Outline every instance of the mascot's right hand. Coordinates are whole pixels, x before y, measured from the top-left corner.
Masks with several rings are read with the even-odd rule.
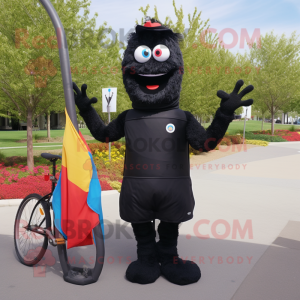
[[[81,112],[84,112],[90,109],[92,103],[96,103],[98,101],[97,98],[94,97],[91,99],[88,98],[86,93],[87,87],[86,83],[82,85],[81,90],[81,92],[77,85],[73,82],[73,86],[75,102],[76,105]]]

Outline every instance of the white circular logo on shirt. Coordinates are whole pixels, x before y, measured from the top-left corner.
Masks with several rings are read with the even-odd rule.
[[[166,130],[167,132],[172,133],[175,131],[175,125],[170,123],[168,125],[167,123]]]

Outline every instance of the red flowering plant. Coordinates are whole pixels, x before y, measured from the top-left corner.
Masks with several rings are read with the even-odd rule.
[[[8,199],[23,198],[32,193],[43,195],[51,192],[51,181],[45,181],[44,174],[52,173],[52,163],[40,157],[34,157],[35,166],[32,172],[29,172],[28,168],[26,165],[26,157],[20,157],[14,156],[12,157],[7,157],[0,161],[0,199]],[[101,186],[102,191],[111,190],[115,189],[120,190],[123,178],[124,159],[117,160],[113,159],[108,162],[101,159],[95,155],[95,151],[108,151],[108,144],[104,143],[93,143],[89,145],[93,154],[96,167]],[[120,142],[115,142],[111,144],[119,151],[123,150],[124,143]],[[61,161],[58,159],[56,169],[56,178],[59,178],[59,174],[61,169]]]
[[[44,174],[49,172],[49,166],[39,166],[35,167],[32,173],[28,172],[28,167],[21,166],[6,167],[1,164],[0,167],[0,199],[21,199],[32,193],[36,193],[42,195],[44,195],[51,192],[51,185],[49,181],[45,181]],[[100,169],[98,176],[103,191],[108,190],[113,190],[109,183],[105,180],[108,175],[101,176],[101,171]],[[56,178],[59,178],[59,172],[56,173]]]
[[[288,141],[300,141],[300,136],[299,132],[294,132],[288,131],[290,132],[286,135],[285,135],[280,136]]]
[[[52,166],[44,165],[39,165],[34,167],[33,172],[29,172],[28,167],[21,164],[13,163],[6,167],[4,162],[0,162],[0,199],[21,199],[32,193],[36,193],[41,195],[45,195],[51,192],[51,185],[50,181],[45,181],[44,174],[52,173]],[[120,166],[112,164],[108,167],[103,163],[97,161],[98,176],[101,186],[102,191],[111,190],[113,189],[108,181],[112,180],[122,180],[121,170]],[[56,167],[56,178],[59,178],[59,174],[61,166],[60,165]]]
[[[275,130],[274,133],[274,135],[279,136],[288,141],[300,141],[300,136],[299,132],[295,131],[285,130]],[[264,130],[260,131],[253,131],[254,134],[261,134],[272,135],[271,130]]]

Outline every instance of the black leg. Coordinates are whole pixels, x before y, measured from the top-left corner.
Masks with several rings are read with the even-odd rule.
[[[179,258],[177,250],[177,244],[179,232],[179,223],[175,223],[161,222],[158,227],[159,241],[157,244],[158,257],[161,264],[161,272],[165,277],[169,281],[175,284],[181,285],[185,285],[197,282],[201,276],[200,268],[194,263],[190,261],[184,261]]]
[[[126,274],[126,278],[130,281],[136,283],[144,284],[153,283],[160,275],[160,269],[158,261],[156,251],[155,232],[152,221],[145,223],[132,223],[132,225],[136,241],[137,241],[137,253],[138,259],[130,264],[127,269]]]

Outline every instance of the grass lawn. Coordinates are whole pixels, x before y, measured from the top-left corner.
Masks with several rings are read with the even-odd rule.
[[[3,153],[6,157],[17,156],[27,156],[27,148],[21,148],[17,149],[0,149],[0,153]],[[62,149],[62,148],[61,144],[60,146],[54,147],[32,148],[35,150],[49,150]]]
[[[0,147],[15,147],[26,146],[26,143],[20,143],[16,141],[27,138],[27,131],[0,131]],[[0,149],[0,152],[7,156],[27,156],[27,148],[20,148],[18,149]],[[243,131],[244,121],[235,121],[230,124],[228,130],[229,134],[233,135],[237,133],[242,133]],[[62,145],[61,143],[33,143],[34,146],[40,146],[47,145],[45,146],[53,145],[57,145],[57,147],[37,147],[39,148],[34,147],[34,150],[40,150],[61,149]],[[246,121],[246,131],[252,131],[261,130],[261,121]],[[62,137],[64,133],[64,130],[51,130],[51,137]],[[33,135],[37,135],[37,137],[47,137],[47,130],[40,130],[38,131],[33,131]],[[292,125],[275,124],[275,129],[289,129]],[[89,129],[85,128],[80,129],[83,135],[91,135]],[[271,123],[264,123],[264,129],[271,129]],[[210,125],[209,123],[201,124],[206,128]],[[88,143],[96,142],[96,140],[89,140]],[[296,126],[295,127],[300,129],[300,125]],[[124,137],[120,140],[124,141]]]
[[[0,148],[5,147],[19,147],[26,146],[28,143],[21,143],[16,141],[27,138],[27,130],[21,131],[0,131]],[[0,151],[6,156],[27,156],[27,148],[20,148],[18,149],[0,149]],[[41,149],[39,150],[46,149],[44,150],[57,149],[61,149],[63,143],[33,143],[33,146],[53,145],[57,145],[57,147],[43,147],[33,148],[34,150]],[[51,137],[62,137],[64,133],[64,130],[51,130]],[[47,137],[47,130],[40,130],[38,131],[33,131],[33,135],[37,135],[37,137]],[[90,131],[86,128],[81,128],[80,130],[83,135],[91,135]],[[92,140],[87,142],[93,142]]]
[[[233,135],[237,133],[243,133],[244,123],[243,119],[242,121],[235,121],[231,122],[227,131],[228,131],[230,135]],[[260,121],[255,121],[249,120],[251,121],[246,121],[246,131],[256,131],[261,130],[261,126],[262,122]],[[292,125],[290,124],[285,125],[279,124],[274,124],[275,126],[275,130],[280,129],[289,130]],[[263,128],[264,130],[268,130],[271,129],[271,123],[264,123]],[[206,128],[211,124],[206,123],[202,125]],[[294,125],[296,129],[297,128],[300,129],[300,125]]]

